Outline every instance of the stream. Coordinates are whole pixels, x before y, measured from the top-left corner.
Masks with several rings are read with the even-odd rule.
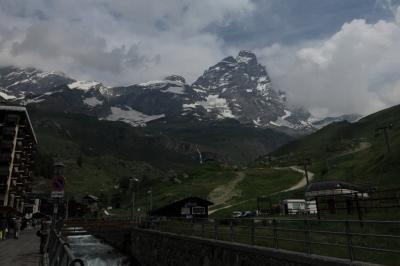
[[[130,265],[129,258],[111,246],[105,243],[99,239],[91,235],[72,235],[65,238],[70,245],[71,249],[73,253],[76,257],[81,259],[85,262],[85,266],[126,266]]]

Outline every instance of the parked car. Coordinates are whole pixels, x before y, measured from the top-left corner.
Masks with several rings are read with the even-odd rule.
[[[244,211],[241,216],[241,218],[248,217],[254,217],[256,216],[256,212],[254,211]]]
[[[242,216],[243,212],[241,211],[235,211],[232,213],[232,217],[235,218],[240,218]]]

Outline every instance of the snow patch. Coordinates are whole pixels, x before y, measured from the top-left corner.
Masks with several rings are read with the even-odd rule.
[[[154,88],[158,88],[162,86],[168,85],[169,84],[181,87],[185,84],[179,81],[165,80],[153,80],[155,81],[150,81],[143,83],[137,84],[140,86],[145,87],[149,87],[150,85],[150,89]]]
[[[16,99],[16,97],[11,95],[9,95],[5,93],[0,91],[0,97],[1,97],[6,100],[15,99]]]
[[[147,115],[133,109],[125,105],[124,109],[123,109],[119,107],[111,107],[111,114],[105,118],[106,120],[113,121],[121,121],[129,124],[135,127],[145,127],[147,122],[159,119],[165,117],[165,114],[155,115]]]
[[[166,90],[161,91],[163,92],[167,92],[177,94],[185,94],[184,88],[179,86],[172,86],[174,87],[170,87]]]
[[[101,85],[101,83],[94,81],[77,81],[67,85],[71,89],[79,89],[85,91],[87,91],[96,86]]]
[[[208,112],[217,112],[217,118],[221,119],[226,118],[235,118],[230,108],[229,107],[225,98],[220,98],[219,95],[208,95],[205,101],[200,101],[196,102],[193,104],[184,104],[184,108],[195,108],[196,106],[200,106],[204,107],[207,111]]]
[[[103,103],[103,101],[99,100],[95,97],[88,97],[90,98],[86,98],[82,101],[86,104],[93,107],[98,105],[102,105]]]
[[[242,56],[238,56],[236,59],[238,63],[242,63],[247,64],[252,60],[252,57]]]

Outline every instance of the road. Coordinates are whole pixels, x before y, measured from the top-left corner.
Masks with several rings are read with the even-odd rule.
[[[38,266],[40,263],[41,255],[39,252],[39,247],[40,243],[39,239],[36,235],[36,230],[31,229],[27,230],[21,231],[20,239],[9,239],[0,241],[0,265],[9,266]]]
[[[307,185],[307,180],[305,176],[305,171],[295,166],[290,166],[292,167],[288,167],[294,171],[298,172],[303,174],[303,178],[296,184],[287,189],[280,191],[282,192],[286,192],[299,189]],[[312,172],[308,171],[308,177],[310,183],[313,179],[314,175]]]

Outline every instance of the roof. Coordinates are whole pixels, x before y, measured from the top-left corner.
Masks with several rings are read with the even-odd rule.
[[[292,203],[302,202],[303,204],[305,201],[305,199],[284,199],[283,202]]]
[[[363,187],[351,184],[346,182],[335,180],[331,180],[329,181],[325,181],[313,182],[309,184],[306,188],[306,192],[319,191],[323,190],[344,189],[352,190],[360,192],[367,192],[367,190]]]
[[[33,127],[28,113],[26,107],[22,106],[16,106],[0,105],[0,110],[7,111],[18,112],[22,112],[25,114],[32,132],[33,138],[34,136],[35,143],[37,143],[37,140]]]
[[[192,197],[187,197],[180,200],[177,200],[167,205],[177,204],[189,201],[195,201],[204,203],[208,205],[213,205],[214,203],[205,199],[199,197],[191,196]]]
[[[180,200],[177,200],[152,211],[152,213],[156,213],[165,209],[167,209],[171,207],[178,206],[186,202],[193,201],[199,202],[202,203],[206,205],[213,205],[214,203],[205,199],[193,196],[189,197],[187,197]]]

